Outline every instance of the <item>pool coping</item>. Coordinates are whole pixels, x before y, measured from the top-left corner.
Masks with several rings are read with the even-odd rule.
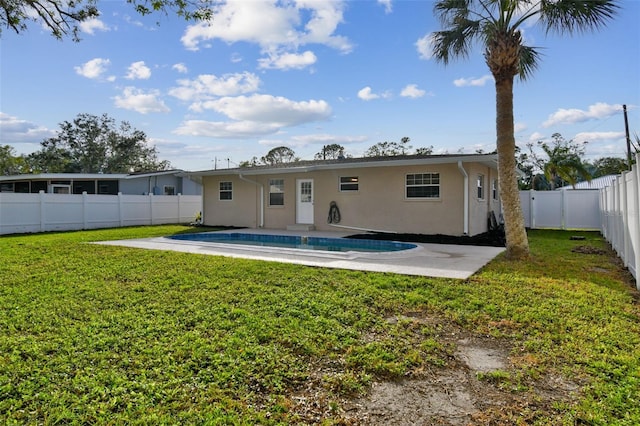
[[[466,279],[506,249],[500,247],[475,246],[425,243],[413,243],[418,247],[405,250],[385,252],[359,252],[353,251],[339,252],[245,245],[239,245],[171,239],[166,237],[108,241],[99,242],[96,244],[111,245],[147,249],[183,252],[206,255],[214,255],[238,258],[288,263],[318,267],[332,268],[445,278]],[[225,233],[232,233],[236,232],[271,235],[283,235],[334,238],[343,238],[354,233],[340,232],[268,230],[264,229],[235,229],[216,232]]]

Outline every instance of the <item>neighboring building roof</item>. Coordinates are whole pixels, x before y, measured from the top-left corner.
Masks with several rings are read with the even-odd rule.
[[[463,163],[474,162],[485,164],[490,167],[497,167],[498,154],[458,154],[448,155],[408,155],[380,157],[342,158],[344,159],[325,160],[299,161],[274,165],[265,165],[224,169],[206,170],[186,173],[190,175],[200,176],[233,174],[254,175],[280,173],[288,173],[305,172],[317,170],[330,170],[346,168],[386,167],[414,165]]]
[[[621,175],[608,175],[592,179],[590,182],[586,181],[580,182],[575,185],[575,189],[572,185],[565,186],[558,188],[558,190],[591,189],[601,189],[613,185],[614,180]]]
[[[119,174],[83,173],[52,173],[30,174],[26,174],[6,176],[0,176],[0,181],[29,180],[48,180],[52,179],[69,180],[84,180],[129,179],[163,175],[174,175],[185,176],[189,173],[177,169],[175,170],[152,172],[141,172],[126,174],[127,173]]]

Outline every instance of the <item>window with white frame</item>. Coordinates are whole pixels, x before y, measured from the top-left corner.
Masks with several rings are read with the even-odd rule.
[[[485,198],[484,175],[480,174],[477,177],[477,197],[479,200],[483,200]]]
[[[492,199],[495,201],[499,200],[498,199],[498,179],[493,179],[492,184]]]
[[[232,200],[233,198],[233,187],[232,182],[228,181],[222,181],[220,182],[219,183],[219,199],[222,200]]]
[[[344,177],[340,177],[340,191],[343,192],[347,192],[358,191],[359,189],[359,178],[356,176],[342,176]]]
[[[269,179],[269,206],[284,206],[284,179]]]
[[[439,173],[421,173],[417,174],[406,174],[406,183],[405,190],[406,198],[411,199],[421,199],[440,198],[440,178]]]

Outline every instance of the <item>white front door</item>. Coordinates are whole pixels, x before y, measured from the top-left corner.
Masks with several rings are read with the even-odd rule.
[[[298,179],[296,182],[296,223],[301,224],[314,224],[314,210],[313,183],[313,179]]]

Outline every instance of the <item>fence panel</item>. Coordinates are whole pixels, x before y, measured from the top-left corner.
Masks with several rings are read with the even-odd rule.
[[[601,229],[600,199],[598,190],[588,190],[544,191],[520,191],[521,206],[525,220],[525,226],[534,229],[578,229],[597,230]]]
[[[202,196],[190,196],[127,195],[51,194],[42,192],[38,194],[0,193],[0,234],[27,233],[117,227],[126,226],[191,222],[202,209]]]

